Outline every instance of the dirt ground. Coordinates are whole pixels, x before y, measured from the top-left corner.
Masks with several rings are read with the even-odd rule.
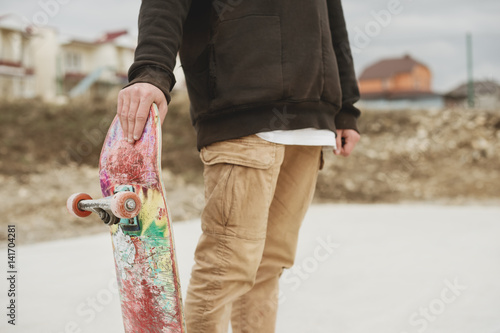
[[[448,109],[436,111],[364,111],[360,122],[361,140],[350,158],[334,157],[331,152],[325,152],[325,166],[319,175],[315,202],[354,203],[386,203],[419,202],[460,205],[469,204],[500,205],[500,111]],[[17,245],[100,232],[107,229],[96,216],[83,219],[72,218],[66,211],[65,203],[68,196],[75,192],[85,192],[94,197],[100,197],[97,163],[105,126],[94,119],[105,109],[79,110],[80,115],[72,110],[42,106],[33,111],[26,110],[27,104],[2,106],[0,117],[0,136],[2,140],[0,166],[0,213],[3,218],[0,222],[0,244],[5,243],[8,224],[15,224],[17,228]],[[167,117],[171,121],[164,125],[163,178],[167,191],[167,198],[174,222],[198,218],[204,203],[201,165],[196,148],[185,99],[179,98]],[[83,147],[82,142],[91,148],[88,154],[74,155],[68,147]],[[63,131],[57,112],[67,114],[66,122],[77,122]],[[113,114],[109,112],[104,117],[109,122]],[[23,140],[19,140],[19,129],[23,129]],[[94,122],[85,123],[88,118]]]

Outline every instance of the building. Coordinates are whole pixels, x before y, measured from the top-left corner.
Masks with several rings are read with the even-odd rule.
[[[47,27],[35,27],[25,19],[15,14],[0,16],[0,99],[33,98],[37,97],[49,102],[59,102],[64,101],[68,98],[81,97],[93,99],[103,99],[114,89],[118,89],[127,83],[127,72],[134,59],[134,52],[136,44],[136,37],[124,30],[106,33],[99,38],[90,40],[67,38],[62,37],[55,28]]]
[[[64,102],[72,98],[83,98],[97,100],[110,97],[128,82],[128,69],[133,62],[137,38],[125,30],[104,33],[101,37],[95,39],[69,38],[62,37],[54,27],[35,27],[27,19],[15,14],[0,15],[0,99],[39,98],[49,102]],[[186,88],[184,74],[178,58],[174,72],[177,82],[174,88],[182,90]]]
[[[57,79],[59,93],[71,97],[83,96],[95,99],[102,99],[106,97],[113,88],[120,87],[127,83],[127,72],[134,59],[135,39],[125,30],[120,31],[110,32],[105,34],[97,40],[93,40],[73,39],[61,42],[57,62],[58,72]]]
[[[0,97],[5,98],[30,98],[36,96],[33,50],[33,46],[31,42],[33,37],[31,31],[25,26],[20,18],[14,15],[4,15],[0,17]]]
[[[365,69],[362,73],[359,79],[359,86],[361,94],[366,96],[371,95],[390,95],[422,93],[427,93],[431,92],[431,88],[432,74],[428,67],[412,58],[408,54],[403,57],[399,58],[381,60]]]
[[[432,92],[432,74],[430,70],[427,66],[407,55],[400,58],[383,59],[368,67],[364,70],[359,78],[359,85],[361,96],[360,104],[364,107],[377,109],[438,108],[443,106],[443,101],[441,96]]]
[[[496,110],[500,109],[500,86],[497,82],[490,80],[486,80],[482,81],[474,81],[474,104],[475,108],[486,110]],[[467,83],[464,83],[444,95],[445,105],[449,107],[457,107],[468,108],[468,87]]]

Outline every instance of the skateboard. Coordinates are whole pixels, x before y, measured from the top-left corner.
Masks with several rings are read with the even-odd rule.
[[[100,184],[103,198],[95,200],[83,193],[75,193],[67,200],[67,208],[74,216],[85,217],[94,212],[109,226],[110,230],[124,326],[126,333],[185,332],[180,284],[176,261],[169,209],[167,205],[164,186],[161,177],[161,126],[157,107],[153,103],[141,138],[132,145],[124,140],[119,118],[115,117],[105,138],[100,157]]]

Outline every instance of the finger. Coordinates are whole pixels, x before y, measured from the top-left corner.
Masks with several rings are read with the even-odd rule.
[[[119,118],[123,133],[123,138],[127,140],[128,120],[128,116],[129,104],[130,102],[128,94],[124,93],[120,93],[121,99],[121,107],[118,112],[119,112]]]
[[[358,133],[350,131],[349,131],[345,133],[345,143],[342,150],[342,156],[349,156],[352,152],[353,150],[360,138]]]
[[[127,117],[128,128],[127,129],[126,136],[129,143],[134,143],[133,134],[135,124],[136,120],[136,116],[139,105],[138,99],[137,98],[133,98],[130,104]]]
[[[142,99],[138,107],[137,113],[135,117],[135,122],[133,132],[133,139],[135,140],[139,140],[139,139],[142,135],[143,130],[147,120],[152,103],[149,99]]]
[[[121,110],[122,112],[123,102],[123,97],[121,93],[118,94],[117,103],[117,114],[120,118]]]
[[[345,157],[349,156],[353,150],[355,145],[355,143],[351,140],[346,139],[346,142],[341,151],[341,155]]]
[[[336,149],[334,150],[334,154],[337,155],[338,155],[341,153],[342,145],[342,139],[343,131],[338,129],[337,128],[336,143]]]

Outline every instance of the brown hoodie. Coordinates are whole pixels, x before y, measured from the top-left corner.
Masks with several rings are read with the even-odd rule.
[[[143,0],[139,16],[139,39],[134,62],[129,71],[130,85],[139,82],[148,82],[160,88],[170,102],[169,93],[175,83],[173,71],[177,54],[179,50],[191,103],[191,117],[198,134],[198,149],[211,143],[270,130],[307,128],[330,129],[357,129],[356,120],[361,113],[353,104],[360,98],[340,0]]]

